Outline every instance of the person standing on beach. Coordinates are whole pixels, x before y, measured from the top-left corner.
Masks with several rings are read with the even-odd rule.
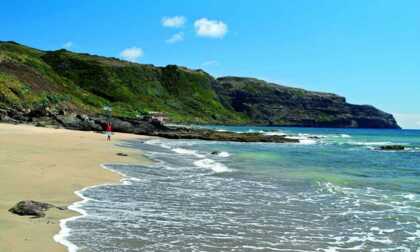
[[[111,122],[108,122],[106,125],[106,129],[107,141],[111,141],[112,131],[112,126]]]

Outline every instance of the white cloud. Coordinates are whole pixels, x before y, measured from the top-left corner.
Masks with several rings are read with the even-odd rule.
[[[195,30],[197,35],[202,37],[215,38],[223,38],[227,32],[228,30],[228,26],[224,23],[222,21],[214,20],[210,20],[206,18],[197,19],[194,23]]]
[[[161,24],[166,27],[179,28],[183,26],[186,22],[186,18],[183,16],[176,16],[172,17],[163,17],[161,21]]]
[[[178,32],[180,33],[177,33],[171,36],[171,38],[167,39],[166,42],[169,43],[175,43],[180,42],[184,40],[184,33],[182,32]]]
[[[215,66],[219,65],[219,62],[215,60],[212,60],[204,62],[200,65],[204,67],[209,66]]]
[[[394,116],[397,121],[402,128],[415,129],[419,129],[420,127],[420,114],[416,114],[398,113],[393,113]]]
[[[73,45],[73,42],[71,41],[66,41],[68,42],[64,43],[62,47],[66,49],[70,49]]]
[[[140,48],[134,47],[130,47],[132,48],[127,48],[123,50],[120,54],[120,58],[121,57],[126,60],[129,61],[133,62],[137,62],[139,58],[143,56],[144,54],[143,50]]]

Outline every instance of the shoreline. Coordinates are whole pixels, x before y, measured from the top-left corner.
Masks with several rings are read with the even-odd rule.
[[[120,133],[115,134],[111,143],[106,143],[104,135],[93,132],[76,131],[63,129],[43,128],[27,125],[16,125],[0,123],[0,145],[7,147],[0,149],[0,251],[28,252],[33,251],[48,251],[57,252],[72,251],[67,245],[57,241],[54,237],[69,231],[61,228],[72,218],[79,218],[84,215],[70,207],[84,200],[82,192],[88,188],[102,185],[122,182],[124,176],[109,169],[103,163],[110,164],[143,165],[152,162],[143,155],[141,151],[117,145],[126,140],[139,140],[145,136]],[[63,211],[54,209],[47,210],[45,217],[34,219],[27,216],[20,216],[9,213],[8,209],[21,200],[35,200],[69,208]],[[119,151],[128,154],[128,156],[118,156]]]
[[[53,236],[54,241],[66,247],[68,252],[76,252],[79,248],[79,247],[67,239],[70,235],[71,229],[65,225],[71,221],[88,216],[88,213],[82,208],[83,204],[88,202],[91,198],[84,196],[83,193],[84,191],[98,187],[110,185],[123,185],[126,175],[122,173],[107,167],[107,165],[117,165],[115,164],[100,164],[100,168],[110,171],[119,175],[120,179],[118,183],[105,183],[94,185],[88,186],[73,192],[82,200],[74,202],[66,208],[79,214],[63,219],[62,218],[59,222],[60,229],[58,233]],[[118,164],[121,165],[128,165],[126,164]]]

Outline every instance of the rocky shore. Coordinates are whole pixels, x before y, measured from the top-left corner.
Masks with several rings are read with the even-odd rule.
[[[264,142],[287,143],[298,143],[298,140],[276,135],[266,135],[258,133],[247,133],[221,132],[205,129],[198,129],[182,127],[171,127],[163,125],[160,121],[144,119],[136,119],[120,117],[115,117],[109,118],[100,115],[94,116],[73,113],[63,110],[56,110],[48,108],[43,108],[36,110],[0,110],[0,122],[4,122],[18,124],[30,124],[41,127],[53,127],[86,131],[103,131],[105,125],[108,120],[112,122],[114,132],[128,133],[135,134],[161,137],[171,139],[194,139],[220,141],[249,142]]]

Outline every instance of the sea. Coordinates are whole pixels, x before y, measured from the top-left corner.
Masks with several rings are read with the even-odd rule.
[[[300,141],[292,144],[264,143],[244,143],[190,140],[149,139],[121,143],[128,148],[139,149],[154,162],[147,166],[131,166],[107,164],[103,167],[124,175],[120,184],[94,186],[75,192],[84,199],[72,205],[72,209],[79,211],[82,215],[61,221],[61,232],[55,236],[56,240],[68,246],[69,251],[120,252],[149,251],[291,251],[397,251],[420,252],[420,130],[331,129],[313,128],[206,126],[219,131],[254,132],[270,135],[285,135]],[[402,151],[382,151],[379,147],[384,145],[403,145],[408,147]]]

